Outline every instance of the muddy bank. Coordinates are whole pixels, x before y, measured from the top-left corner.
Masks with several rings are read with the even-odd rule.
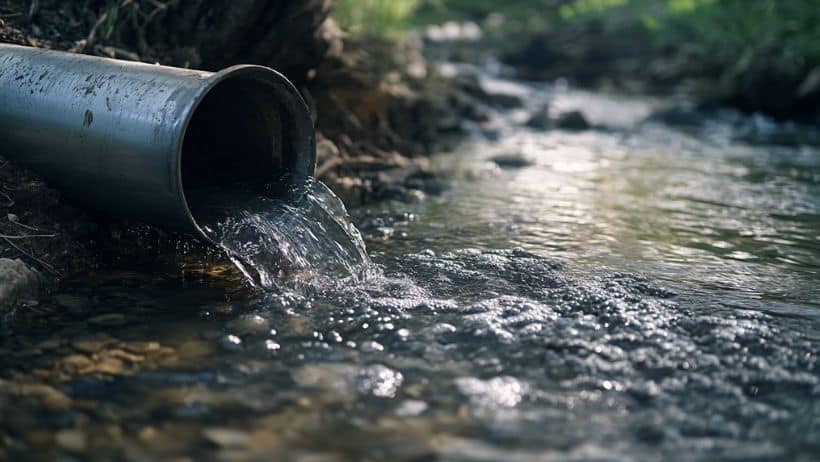
[[[329,17],[332,1],[308,0],[285,3],[260,1],[168,3],[140,1],[112,5],[103,1],[80,2],[39,1],[33,11],[29,1],[0,1],[0,41],[122,59],[212,70],[241,62],[268,65],[285,73],[299,88],[312,110],[317,129],[318,153],[317,176],[331,186],[350,206],[381,199],[414,200],[442,189],[424,156],[460,136],[462,120],[484,121],[477,83],[454,82],[437,74],[421,56],[418,43],[399,44],[385,40],[350,41]],[[0,233],[10,237],[0,240],[0,258],[20,259],[42,276],[40,289],[29,293],[37,293],[64,277],[127,258],[190,260],[190,248],[202,253],[200,244],[156,229],[95,216],[61,201],[60,194],[28,171],[1,160]],[[185,242],[186,256],[180,256],[180,242]]]

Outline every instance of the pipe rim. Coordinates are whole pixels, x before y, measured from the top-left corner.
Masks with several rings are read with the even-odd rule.
[[[173,174],[180,204],[187,220],[197,235],[212,244],[216,244],[210,235],[203,230],[192,212],[185,194],[182,175],[182,158],[184,142],[192,119],[198,108],[212,90],[224,81],[235,78],[249,77],[268,82],[274,91],[279,90],[278,95],[282,97],[279,101],[285,109],[283,116],[288,116],[289,126],[295,133],[289,137],[294,140],[293,158],[291,163],[297,166],[293,174],[298,178],[307,178],[314,175],[316,158],[314,130],[310,110],[296,87],[284,75],[269,67],[257,65],[235,65],[215,73],[205,79],[206,82],[193,97],[192,101],[186,109],[174,149]]]

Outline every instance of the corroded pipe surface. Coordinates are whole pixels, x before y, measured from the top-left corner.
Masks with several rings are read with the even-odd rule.
[[[315,165],[315,138],[309,111],[297,90],[285,77],[270,68],[252,65],[236,66],[214,73],[115,60],[47,50],[0,44],[0,155],[32,168],[72,200],[103,212],[133,218],[163,227],[206,236],[197,220],[201,210],[206,210],[215,192],[253,183],[263,184],[290,172],[297,178],[312,175]]]

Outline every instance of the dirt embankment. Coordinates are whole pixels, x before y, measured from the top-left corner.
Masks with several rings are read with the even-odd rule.
[[[182,2],[147,0],[75,0],[0,0],[0,41],[122,59],[212,70],[243,62],[266,65],[282,71],[296,84],[313,110],[317,128],[318,154],[317,174],[351,205],[382,198],[415,198],[432,177],[424,156],[459,129],[453,120],[483,118],[467,89],[460,89],[431,70],[413,45],[374,40],[363,43],[352,42],[329,17],[331,0],[303,0],[284,2],[269,0],[219,0]],[[176,236],[165,236],[160,230],[137,228],[92,216],[61,201],[59,194],[31,173],[0,159],[0,235],[0,258],[22,259],[50,282],[139,252],[147,239],[158,254],[174,254]],[[14,274],[0,273],[0,283],[14,283]],[[20,294],[35,293],[21,289]]]

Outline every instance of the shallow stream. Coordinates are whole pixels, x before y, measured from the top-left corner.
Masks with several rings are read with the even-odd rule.
[[[523,109],[497,113],[487,125],[470,127],[475,137],[433,160],[451,179],[444,192],[413,204],[386,202],[350,211],[363,234],[372,264],[353,247],[326,249],[342,259],[320,259],[301,248],[295,286],[281,286],[282,271],[269,273],[270,291],[251,289],[232,271],[180,275],[166,268],[142,267],[101,271],[67,283],[53,299],[8,317],[0,326],[0,455],[30,454],[63,460],[151,460],[161,457],[190,457],[182,460],[323,461],[396,460],[507,461],[562,460],[812,460],[820,451],[820,150],[810,144],[814,131],[721,111],[673,125],[646,117],[668,101],[584,92],[560,85],[536,86],[486,78],[489,89],[517,94],[528,101]],[[546,102],[555,113],[580,109],[594,127],[580,131],[530,129],[523,123]],[[325,261],[322,277],[304,279],[303,272]],[[340,260],[367,266],[363,272],[334,264]],[[247,241],[249,255],[258,255],[257,242]]]

